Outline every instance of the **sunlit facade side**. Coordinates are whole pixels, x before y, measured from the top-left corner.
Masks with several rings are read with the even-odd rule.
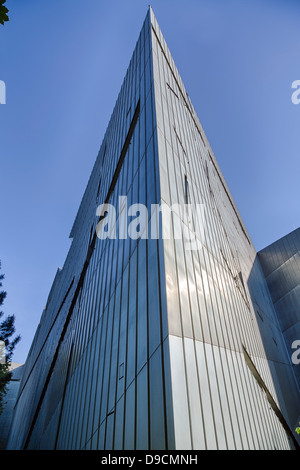
[[[58,271],[25,365],[8,445],[8,449],[271,449],[295,448],[297,438],[291,428],[299,415],[299,393],[269,291],[258,258],[180,77],[151,8],[148,12],[70,235],[72,243],[63,268]],[[187,218],[177,209],[171,211],[171,226],[180,227],[198,241],[197,249],[187,249],[188,238],[165,237],[170,227],[170,220],[164,213],[160,213],[161,235],[152,239],[146,228],[137,239],[126,237],[99,239],[97,209],[103,202],[117,207],[116,232],[124,235],[123,216],[130,204],[144,204],[148,209],[149,221],[153,214],[151,205],[197,204],[204,209],[204,224],[199,228],[193,214]],[[264,329],[260,328],[257,310],[265,311]],[[275,342],[270,342],[270,328]]]
[[[204,231],[199,231],[192,218],[184,228],[197,234],[201,246],[199,250],[188,250],[184,240],[164,240],[164,250],[173,407],[175,442],[177,448],[224,449],[276,449],[293,447],[290,429],[299,415],[299,394],[269,292],[256,253],[189,98],[157,22],[153,16],[152,27],[153,61],[161,198],[169,206],[184,200],[193,205],[203,204],[205,212]],[[261,330],[257,313],[258,307],[266,313],[265,330]],[[179,213],[173,212],[174,224],[183,224]],[[277,364],[285,364],[282,372]]]

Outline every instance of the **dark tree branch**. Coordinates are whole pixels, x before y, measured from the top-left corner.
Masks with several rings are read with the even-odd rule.
[[[4,3],[6,3],[6,0],[0,0],[0,22],[3,26],[5,22],[9,21],[9,18],[7,14],[9,10],[4,6]]]

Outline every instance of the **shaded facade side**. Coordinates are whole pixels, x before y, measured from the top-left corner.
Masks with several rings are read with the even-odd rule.
[[[4,450],[6,447],[9,435],[11,425],[13,417],[14,408],[16,401],[21,378],[22,374],[23,365],[18,363],[11,363],[10,368],[12,375],[11,379],[7,387],[7,391],[4,397],[4,406],[2,411],[0,415],[0,450]]]
[[[300,391],[300,290],[300,230],[299,228],[278,240],[259,252],[258,256],[264,272],[269,289],[277,314],[279,324],[284,338],[287,351],[292,363],[293,370],[297,380],[298,388]],[[295,428],[300,419],[300,416],[295,416]]]
[[[179,239],[164,239],[164,257],[174,422],[175,446],[179,449],[291,449],[297,445],[292,429],[293,423],[292,416],[299,413],[299,394],[296,387],[281,332],[278,326],[272,301],[255,250],[234,202],[178,72],[156,19],[152,13],[152,39],[155,106],[156,111],[161,201],[172,209],[172,227],[181,227],[186,236]],[[259,328],[253,298],[267,312],[269,328],[273,329],[277,344],[265,346],[269,341],[270,332]],[[187,217],[176,207],[177,203],[203,207],[202,227],[193,213]],[[188,249],[188,242],[196,237],[199,249]],[[163,218],[163,234],[169,231],[169,218]]]
[[[152,58],[150,33],[150,17],[148,12],[129,66],[93,170],[71,232],[73,240],[63,269],[58,271],[26,362],[8,449],[162,449],[174,447],[168,351],[162,247],[160,240],[135,239],[125,238],[100,240],[96,235],[96,207],[105,202],[117,207],[116,231],[124,230],[120,222],[127,210],[126,203],[119,207],[119,196],[127,196],[128,205],[137,202],[150,205],[159,201],[160,193],[157,168],[158,162],[153,101]]]

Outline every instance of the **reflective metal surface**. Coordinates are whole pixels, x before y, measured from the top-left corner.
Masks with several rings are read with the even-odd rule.
[[[255,251],[153,14],[149,9],[71,232],[72,243],[64,265],[57,273],[25,366],[8,447],[14,449],[288,449],[295,445],[284,424],[291,426],[299,414],[299,394],[269,291]],[[187,250],[187,239],[137,238],[100,239],[95,236],[98,219],[95,215],[97,206],[105,202],[117,206],[120,196],[127,196],[127,204],[146,203],[151,218],[151,204],[204,204],[205,224],[199,228],[193,214],[188,223],[179,212],[173,211],[171,223],[196,236],[201,249]],[[273,409],[257,381],[259,375],[274,400]],[[116,227],[122,234],[125,205],[117,212]],[[265,312],[267,329],[260,330],[257,309]],[[258,370],[256,376],[245,361],[245,350]],[[168,231],[169,220],[161,215],[161,235]],[[270,330],[278,348],[266,348],[265,344],[270,340]],[[278,372],[278,363],[285,364],[284,381]],[[276,405],[282,416],[279,420]]]

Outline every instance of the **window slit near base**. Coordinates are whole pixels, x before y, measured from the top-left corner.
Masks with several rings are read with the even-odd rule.
[[[300,448],[293,434],[286,421],[279,408],[268,389],[264,382],[251,358],[246,349],[242,343],[242,347],[246,363],[252,375],[256,381],[258,385],[262,390],[265,394],[268,402],[282,425],[287,434],[291,439],[297,450],[300,450]]]

